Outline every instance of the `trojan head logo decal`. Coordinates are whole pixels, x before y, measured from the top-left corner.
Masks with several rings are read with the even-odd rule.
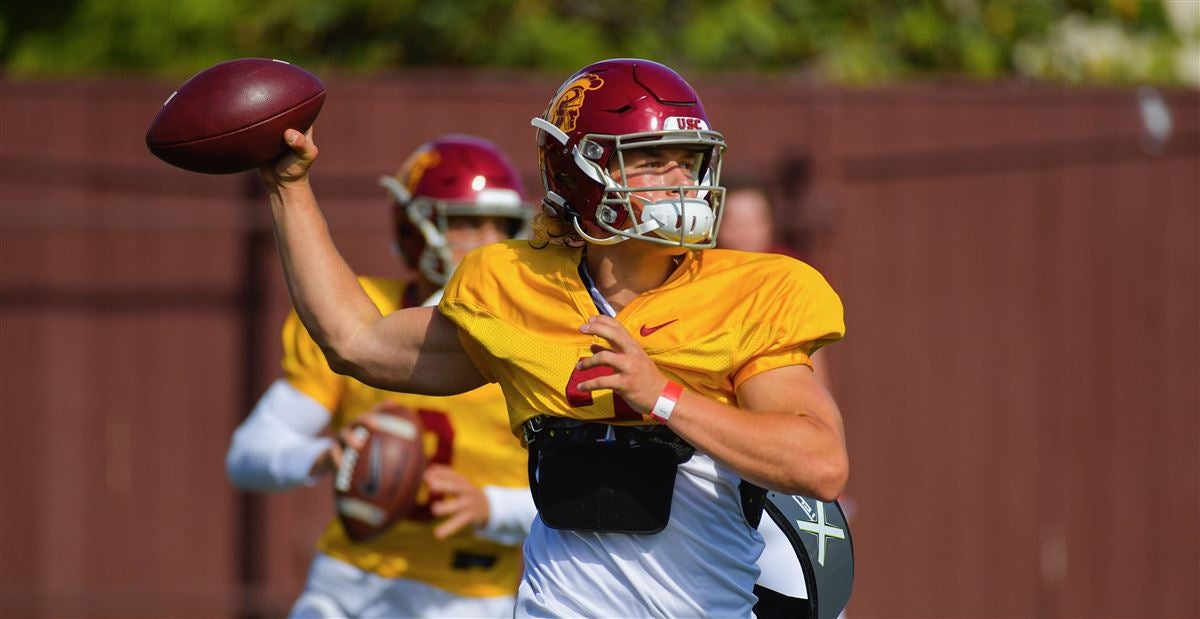
[[[582,76],[563,87],[550,104],[548,108],[548,121],[568,133],[575,129],[576,123],[587,92],[598,89],[605,83],[598,75],[589,73]]]
[[[397,173],[396,177],[412,195],[416,189],[427,170],[440,164],[440,153],[434,148],[423,148],[412,154]]]

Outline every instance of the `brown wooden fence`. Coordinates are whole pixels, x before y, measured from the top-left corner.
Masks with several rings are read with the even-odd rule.
[[[711,81],[698,83],[715,124],[729,137],[731,171],[756,174],[775,195],[782,233],[826,273],[847,304],[848,338],[825,353],[846,420],[852,459],[851,505],[859,571],[851,617],[1192,617],[1200,615],[1200,137],[1200,99],[1195,92],[1163,93],[1173,124],[1165,143],[1147,132],[1135,92],[964,85],[855,91],[801,85]],[[329,516],[328,486],[263,498],[235,493],[224,480],[223,457],[230,433],[277,371],[279,323],[288,307],[260,195],[251,176],[206,177],[175,170],[150,157],[141,141],[146,125],[173,84],[127,81],[0,83],[0,616],[194,617],[279,616],[301,585],[317,531]],[[386,199],[374,179],[392,171],[415,145],[442,132],[476,133],[501,143],[523,167],[530,188],[536,187],[530,117],[539,112],[556,83],[517,76],[429,73],[370,80],[333,79],[316,137],[323,151],[315,183],[339,244],[356,270],[380,274],[399,272],[388,248]]]

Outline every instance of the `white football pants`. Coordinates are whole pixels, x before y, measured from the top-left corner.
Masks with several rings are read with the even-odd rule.
[[[289,619],[338,619],[342,618],[375,619],[459,617],[463,618],[512,617],[515,601],[513,596],[481,598],[459,596],[414,580],[384,578],[318,552],[311,566],[305,588],[290,612]]]

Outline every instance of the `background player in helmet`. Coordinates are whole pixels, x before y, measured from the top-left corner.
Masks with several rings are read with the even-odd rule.
[[[501,392],[494,384],[455,397],[443,398],[384,392],[332,372],[318,347],[293,312],[284,326],[284,376],[273,384],[235,434],[226,460],[230,477],[238,487],[262,492],[304,486],[337,469],[349,424],[392,402],[417,410],[436,448],[425,481],[436,495],[383,535],[363,543],[352,543],[335,519],[321,536],[306,588],[293,608],[292,617],[359,617],[510,616],[521,563],[519,547],[535,511],[528,493],[525,452],[510,433]],[[446,136],[419,147],[395,176],[380,179],[393,199],[398,251],[410,268],[421,275],[409,281],[369,277],[357,280],[380,312],[435,303],[441,288],[465,253],[483,244],[514,237],[526,225],[528,212],[517,172],[492,143],[468,136]],[[318,436],[327,425],[342,431],[340,441]]]
[[[503,387],[512,426],[528,440],[539,514],[525,543],[526,566],[515,612],[520,616],[750,616],[762,537],[754,530],[754,502],[741,481],[830,501],[841,493],[849,474],[840,412],[807,366],[812,352],[843,335],[841,303],[824,279],[807,265],[786,257],[713,249],[721,210],[720,162],[725,146],[691,86],[668,67],[642,60],[622,59],[591,64],[567,80],[535,123],[546,197],[532,243],[513,241],[488,245],[468,255],[449,283],[438,309],[412,308],[384,316],[361,294],[326,230],[306,175],[317,153],[310,134],[284,133],[293,152],[263,169],[290,287],[300,314],[340,370],[389,388],[451,394],[493,380]]]

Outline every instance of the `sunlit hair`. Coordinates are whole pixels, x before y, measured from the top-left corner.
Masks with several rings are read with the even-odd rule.
[[[543,209],[535,215],[531,223],[531,232],[530,245],[535,248],[540,249],[550,245],[575,248],[585,246],[585,241],[575,232],[570,224],[558,215]]]

